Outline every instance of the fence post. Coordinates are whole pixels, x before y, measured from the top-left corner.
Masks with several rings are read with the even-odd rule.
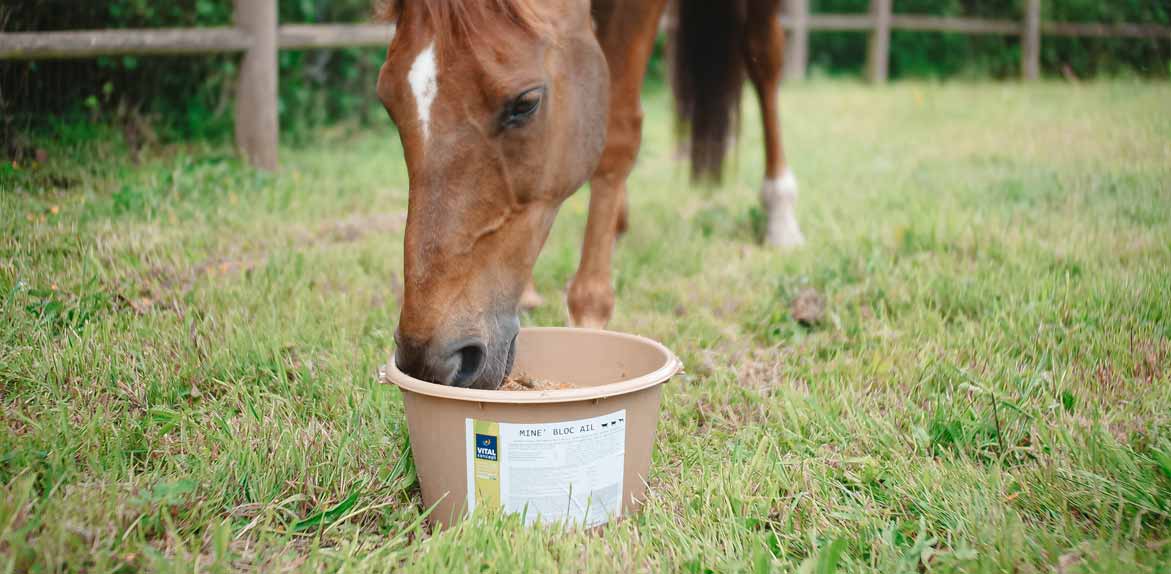
[[[786,80],[802,80],[806,77],[808,58],[808,40],[809,36],[808,25],[808,0],[785,0],[785,10],[791,21],[792,25],[785,47],[785,55],[784,72]]]
[[[885,83],[888,78],[890,47],[890,39],[892,4],[892,0],[871,0],[870,7],[873,28],[870,35],[867,64],[867,77],[871,83]]]
[[[251,35],[252,46],[245,52],[239,72],[235,111],[235,133],[237,145],[247,160],[257,168],[270,171],[276,170],[278,165],[278,134],[279,130],[277,113],[278,99],[278,35],[277,0],[234,0],[235,26]]]
[[[1021,51],[1022,65],[1022,79],[1027,80],[1035,80],[1039,78],[1040,74],[1041,15],[1041,0],[1026,0],[1026,6],[1024,28],[1022,34],[1022,47]]]

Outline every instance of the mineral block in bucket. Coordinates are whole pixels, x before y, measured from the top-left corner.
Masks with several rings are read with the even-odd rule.
[[[621,506],[625,456],[626,410],[621,410],[588,419],[539,424],[507,423],[466,419],[468,484],[467,507],[472,512],[483,506],[499,506],[506,512],[523,514],[526,523],[569,523],[590,527],[600,525],[621,514]]]
[[[607,331],[561,328],[525,328],[518,337],[515,372],[568,385],[551,390],[497,391],[448,387],[414,379],[399,371],[392,361],[384,377],[402,390],[412,451],[426,508],[434,508],[428,519],[434,524],[448,525],[467,514],[489,507],[523,515],[526,523],[559,523],[595,527],[637,510],[645,495],[663,386],[682,366],[672,353],[657,342],[638,336]]]

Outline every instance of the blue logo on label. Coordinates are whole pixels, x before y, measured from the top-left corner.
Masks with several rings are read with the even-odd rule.
[[[475,458],[492,461],[497,461],[497,437],[492,435],[475,434],[476,446]]]

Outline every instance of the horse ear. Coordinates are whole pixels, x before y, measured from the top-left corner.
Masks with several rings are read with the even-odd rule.
[[[374,16],[376,20],[384,22],[397,22],[402,10],[402,4],[404,0],[376,0],[374,8]]]

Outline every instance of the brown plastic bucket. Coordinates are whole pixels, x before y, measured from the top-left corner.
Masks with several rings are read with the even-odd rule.
[[[644,337],[609,331],[566,328],[524,328],[518,336],[514,374],[574,385],[573,389],[534,391],[491,391],[449,387],[418,380],[399,371],[392,358],[385,377],[402,390],[411,446],[426,508],[434,507],[430,521],[447,526],[478,506],[493,506],[524,515],[526,522],[558,522],[595,526],[636,510],[644,498],[663,385],[682,368],[679,360],[665,346]]]

